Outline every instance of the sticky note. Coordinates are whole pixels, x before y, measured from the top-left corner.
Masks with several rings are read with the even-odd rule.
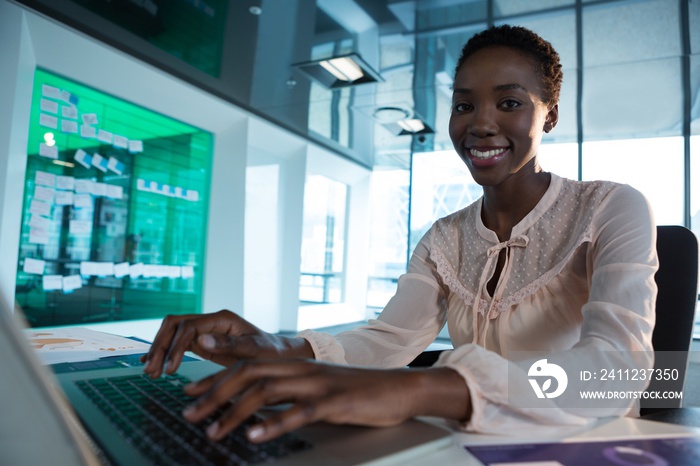
[[[44,113],[41,113],[39,119],[39,124],[42,126],[47,127],[53,129],[57,129],[58,125],[58,118]]]
[[[63,287],[63,277],[60,275],[44,275],[42,278],[42,286],[45,291],[56,290],[61,290]]]
[[[107,171],[108,160],[100,155],[99,153],[94,153],[92,157],[92,163],[91,161],[92,166],[98,169],[103,172]]]
[[[83,150],[82,149],[78,149],[74,155],[74,159],[80,164],[86,168],[91,168],[92,164],[92,156],[87,153]]]
[[[24,258],[23,272],[31,274],[36,274],[43,275],[45,268],[45,262],[46,261],[32,258]]]
[[[44,171],[37,170],[35,177],[35,183],[38,185],[46,186],[50,187],[54,187],[55,183],[56,177],[55,175]]]

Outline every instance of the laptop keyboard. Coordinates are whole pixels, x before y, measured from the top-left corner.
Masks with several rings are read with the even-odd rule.
[[[181,416],[182,409],[195,399],[184,394],[182,387],[191,381],[177,374],[154,379],[141,374],[130,376],[77,381],[77,386],[102,410],[125,438],[155,464],[172,465],[243,465],[270,462],[293,453],[311,448],[311,444],[294,434],[287,434],[272,441],[259,444],[250,443],[245,437],[245,432],[251,424],[260,420],[256,415],[220,441],[209,440],[204,431],[211,419],[197,425],[190,423]]]

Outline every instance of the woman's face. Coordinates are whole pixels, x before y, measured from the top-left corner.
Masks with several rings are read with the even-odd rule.
[[[535,71],[532,60],[521,52],[511,48],[499,46],[486,48],[476,52],[465,61],[455,77],[449,132],[456,151],[465,162],[475,181],[483,186],[498,186],[513,175],[519,173],[523,175],[535,172],[535,158],[543,131],[550,131],[557,122],[558,110],[556,105],[551,109],[541,100],[542,88],[541,78]]]

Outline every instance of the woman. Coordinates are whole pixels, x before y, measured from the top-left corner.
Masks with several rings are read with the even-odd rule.
[[[366,326],[334,336],[305,330],[295,339],[266,334],[229,311],[206,315],[167,317],[145,359],[145,372],[153,376],[176,370],[186,349],[231,368],[189,386],[189,394],[202,397],[183,414],[193,422],[200,421],[233,396],[238,400],[207,431],[212,438],[220,438],[263,405],[285,401],[293,407],[249,429],[248,435],[252,441],[264,441],[313,421],[388,426],[420,414],[458,420],[465,429],[483,432],[510,433],[531,425],[583,425],[596,416],[624,415],[632,402],[585,412],[567,396],[545,401],[547,409],[534,409],[518,398],[532,393],[535,354],[543,354],[561,367],[585,362],[587,367],[630,369],[652,367],[651,336],[654,320],[655,231],[649,207],[643,196],[630,187],[607,182],[575,182],[543,171],[536,160],[541,137],[556,127],[562,74],[558,56],[550,44],[525,28],[502,26],[488,29],[467,41],[456,68],[449,134],[458,153],[485,194],[471,206],[436,222],[419,243],[394,296],[380,316]],[[425,369],[403,368],[432,342],[446,322],[455,350],[444,353],[435,366]],[[554,397],[543,383],[541,397]],[[643,391],[646,382],[638,382],[630,388]]]

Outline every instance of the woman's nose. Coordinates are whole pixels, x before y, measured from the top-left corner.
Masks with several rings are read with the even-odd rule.
[[[472,114],[472,119],[469,126],[469,132],[476,137],[486,137],[497,133],[498,129],[498,126],[496,122],[494,112],[488,109],[480,109],[474,111]]]

